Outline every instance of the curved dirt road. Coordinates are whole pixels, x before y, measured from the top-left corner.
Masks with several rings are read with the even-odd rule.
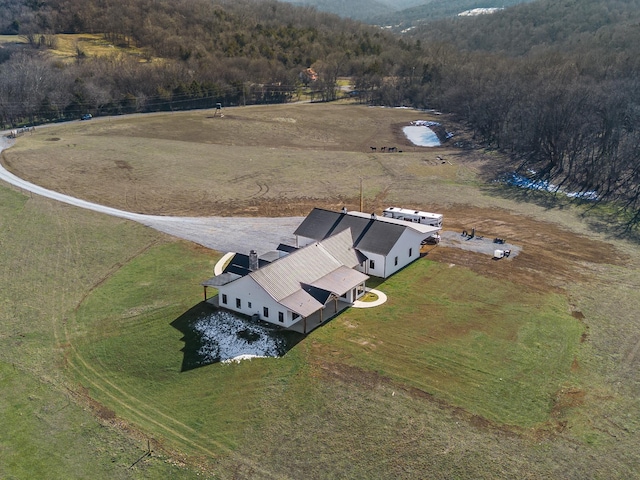
[[[177,217],[148,215],[133,213],[89,202],[52,191],[26,181],[9,172],[0,163],[0,179],[21,189],[45,197],[82,208],[137,222],[173,236],[191,241],[217,251],[246,253],[255,248],[260,254],[275,249],[280,242],[294,244],[293,232],[302,221],[303,217],[250,218],[242,217]],[[0,152],[14,144],[8,139],[0,136]]]

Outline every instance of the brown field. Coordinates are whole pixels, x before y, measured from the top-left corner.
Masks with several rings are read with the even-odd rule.
[[[109,206],[135,212],[162,215],[284,216],[303,215],[316,206],[337,209],[345,205],[353,209],[359,208],[360,178],[363,184],[364,210],[379,212],[388,205],[401,205],[445,213],[445,228],[458,231],[475,227],[479,235],[504,238],[523,247],[523,253],[511,262],[487,265],[484,256],[448,249],[436,249],[429,255],[444,262],[467,264],[479,273],[504,275],[537,289],[562,288],[573,281],[590,277],[583,264],[621,264],[627,258],[606,243],[594,242],[593,233],[569,211],[545,209],[479,193],[478,188],[489,173],[502,167],[505,159],[479,149],[459,148],[452,143],[438,148],[415,147],[403,136],[401,128],[413,119],[438,120],[455,133],[454,141],[470,143],[467,134],[443,117],[405,109],[393,109],[346,105],[302,104],[225,109],[222,117],[213,111],[195,111],[141,116],[113,117],[71,124],[48,126],[22,138],[2,159],[7,168],[23,178],[53,190]],[[396,146],[401,153],[381,153],[381,146]]]

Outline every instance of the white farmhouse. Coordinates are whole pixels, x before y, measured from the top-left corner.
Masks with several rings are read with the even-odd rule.
[[[386,278],[419,258],[422,241],[438,232],[439,227],[353,211],[348,212],[344,209],[338,212],[315,208],[310,213],[295,231],[297,246],[303,246],[316,241],[320,241],[342,231],[350,229],[352,237],[352,246],[367,260],[356,268],[364,273],[382,278]]]
[[[354,269],[363,261],[352,245],[351,234],[348,230],[319,242],[314,242],[260,268],[257,257],[249,259],[249,268],[242,272],[243,266],[237,266],[203,284],[218,287],[218,306],[287,328],[298,324],[296,330],[306,333],[350,305],[365,293],[365,282],[368,276]]]
[[[279,245],[277,252],[271,252],[259,258],[255,250],[248,255],[236,254],[221,274],[201,284],[205,287],[205,301],[207,287],[217,287],[218,293],[214,300],[220,307],[287,328],[307,333],[352,304],[365,293],[365,282],[370,275],[386,278],[420,257],[421,241],[439,231],[438,227],[357,212],[337,212],[315,208],[295,230],[296,246]]]

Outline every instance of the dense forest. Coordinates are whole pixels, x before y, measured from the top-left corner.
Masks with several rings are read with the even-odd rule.
[[[434,108],[453,114],[475,133],[476,142],[508,153],[528,176],[592,198],[611,201],[633,215],[630,224],[640,224],[640,55],[640,0],[540,0],[511,7],[495,14],[438,21],[411,30],[403,36],[315,10],[266,0],[0,0],[0,34],[17,34],[28,41],[28,47],[6,46],[0,49],[0,124],[11,125],[78,117],[83,111],[95,114],[210,107],[219,102],[229,105],[290,101],[305,84],[311,85],[318,100],[329,101],[337,98],[337,77],[350,76],[359,101],[369,104]],[[135,49],[136,55],[91,56],[79,49],[72,62],[48,54],[60,33],[97,33],[118,46]],[[316,81],[299,74],[310,66],[319,73]]]

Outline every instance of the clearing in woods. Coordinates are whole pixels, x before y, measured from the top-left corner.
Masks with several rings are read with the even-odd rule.
[[[40,128],[3,154],[3,164],[19,176],[53,190],[126,210],[164,215],[302,215],[314,206],[358,208],[359,178],[363,178],[366,211],[379,211],[388,204],[444,212],[446,230],[475,229],[479,235],[504,238],[524,249],[517,257],[502,261],[460,250],[427,246],[426,257],[376,287],[390,296],[386,304],[374,309],[352,309],[304,339],[282,359],[210,366],[180,373],[182,335],[169,324],[200,301],[199,281],[208,274],[218,256],[127,223],[36,198],[28,200],[4,190],[2,245],[16,258],[5,266],[1,289],[21,299],[2,319],[3,369],[14,399],[20,397],[8,365],[17,362],[32,377],[72,391],[81,405],[89,405],[100,421],[122,430],[118,441],[91,436],[107,458],[115,448],[115,471],[125,470],[124,440],[150,434],[159,453],[189,466],[177,471],[190,478],[197,464],[207,471],[241,478],[374,476],[417,477],[429,470],[435,476],[497,477],[512,476],[582,478],[629,478],[639,469],[638,408],[637,354],[640,328],[633,313],[639,310],[640,258],[637,246],[599,231],[581,219],[576,207],[550,208],[521,202],[507,190],[484,187],[485,173],[501,168],[503,159],[477,149],[412,147],[400,131],[411,120],[433,119],[423,112],[342,105],[305,105],[229,108],[221,119],[206,111],[113,118]],[[155,456],[135,466],[150,475],[162,471]],[[464,143],[467,135],[437,116]],[[54,346],[33,356],[41,344],[44,337]],[[63,409],[52,418],[73,423]],[[24,324],[34,313],[49,320]],[[22,418],[14,412],[9,419],[17,429]],[[381,146],[398,148],[402,153],[379,152]],[[25,438],[22,453],[38,441]],[[36,278],[37,292],[24,291]],[[81,448],[77,462],[88,462]],[[114,469],[101,469],[107,479]]]

